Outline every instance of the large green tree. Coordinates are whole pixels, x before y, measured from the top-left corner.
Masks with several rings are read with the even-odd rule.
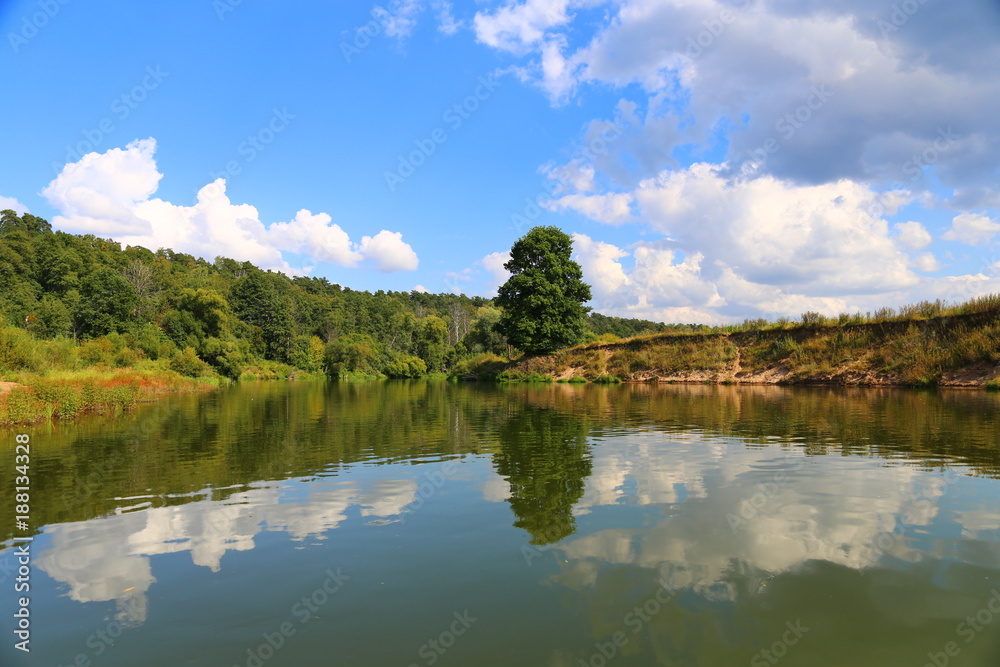
[[[504,266],[512,275],[500,288],[496,303],[504,310],[496,328],[515,347],[529,353],[547,353],[581,342],[586,326],[585,316],[590,309],[582,305],[591,298],[591,287],[582,281],[582,269],[572,258],[572,239],[556,226],[534,227],[513,245],[510,260]]]

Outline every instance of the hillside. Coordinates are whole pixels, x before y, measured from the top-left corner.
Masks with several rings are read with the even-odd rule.
[[[737,330],[687,334],[664,334],[635,338],[619,342],[583,345],[551,355],[525,359],[509,367],[500,377],[511,379],[543,379],[567,381],[694,382],[749,384],[813,383],[851,385],[958,386],[995,386],[1000,376],[1000,298],[986,297],[950,309],[936,308],[948,313],[924,318],[906,314],[881,321],[831,325],[816,324],[749,326]]]
[[[0,380],[22,381],[29,374],[134,368],[150,372],[172,372],[188,377],[244,379],[281,378],[302,373],[354,376],[416,377],[449,371],[461,360],[477,354],[515,355],[494,327],[501,313],[488,298],[455,294],[391,291],[363,292],[316,277],[292,277],[220,256],[211,261],[166,249],[153,250],[134,246],[124,248],[113,240],[54,231],[45,219],[8,210],[0,212]],[[665,331],[670,327],[660,323],[591,314],[587,322],[587,340]],[[673,330],[694,330],[698,328],[673,324]]]

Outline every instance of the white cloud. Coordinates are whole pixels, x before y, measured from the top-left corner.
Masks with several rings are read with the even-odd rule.
[[[595,309],[608,314],[672,322],[722,323],[760,316],[796,316],[808,310],[833,315],[944,296],[947,300],[961,300],[1000,289],[999,276],[965,276],[963,280],[923,277],[918,274],[941,270],[939,259],[930,251],[911,257],[903,247],[921,247],[929,233],[916,221],[890,227],[884,219],[866,215],[875,193],[866,186],[849,181],[817,186],[797,185],[767,176],[749,181],[723,177],[724,166],[698,164],[687,170],[666,173],[642,182],[631,194],[636,217],[667,238],[660,241],[643,241],[624,248],[574,233],[575,256],[593,289]],[[571,205],[580,199],[564,198],[565,207],[587,212],[583,207]],[[905,204],[906,197],[902,195],[891,206]]]
[[[12,210],[19,215],[19,216],[29,212],[27,207],[16,199],[2,196],[0,196],[0,210],[5,210],[9,209]]]
[[[337,225],[332,223],[331,217],[325,213],[314,214],[304,209],[299,211],[291,222],[280,222],[271,224],[267,231],[266,237],[271,244],[280,249],[306,254],[319,261],[324,261],[345,266],[355,266],[364,256],[354,248],[350,241],[348,234]]]
[[[904,247],[911,250],[916,250],[924,248],[932,243],[932,238],[930,234],[927,230],[921,223],[913,221],[897,223],[893,226],[898,232],[897,240]]]
[[[488,285],[489,289],[488,293],[495,296],[499,287],[507,281],[511,274],[504,268],[504,264],[510,261],[510,256],[509,251],[491,253],[482,258],[479,263],[485,268],[489,275]]]
[[[420,293],[429,293],[429,290],[421,284],[418,284],[412,288],[412,291]]]
[[[156,149],[156,141],[151,139],[132,141],[125,149],[115,148],[103,154],[90,153],[82,157],[80,162],[67,164],[59,175],[41,193],[61,214],[52,221],[55,226],[66,231],[104,235],[121,235],[136,236],[152,233],[151,222],[137,216],[134,211],[136,205],[147,200],[156,190],[162,175],[157,171],[153,155]]]
[[[570,19],[568,12],[570,0],[528,0],[523,3],[512,2],[493,12],[477,12],[474,19],[474,26],[478,40],[489,46],[514,52],[521,53],[542,40],[548,29],[566,24]]]
[[[924,272],[934,272],[941,269],[941,265],[938,259],[930,251],[922,253],[914,259],[914,265],[917,270]]]
[[[413,249],[402,241],[402,235],[384,230],[373,237],[363,237],[361,244],[353,244],[347,233],[326,214],[300,210],[292,221],[264,225],[256,208],[247,204],[233,204],[227,196],[225,179],[219,179],[201,189],[193,206],[181,206],[152,197],[161,178],[154,157],[156,142],[152,139],[131,142],[126,148],[87,154],[77,163],[70,164],[41,192],[60,213],[52,221],[56,228],[71,232],[88,233],[154,249],[165,248],[210,259],[220,255],[251,262],[265,269],[279,270],[291,275],[305,273],[310,269],[291,267],[282,255],[283,251],[303,254],[315,261],[353,267],[367,261],[380,271],[413,270],[419,262]]]
[[[560,197],[546,203],[545,206],[548,210],[557,211],[568,209],[574,210],[593,220],[609,224],[620,224],[634,220],[630,207],[632,200],[632,195],[627,193],[609,193],[597,195],[571,194]]]
[[[423,9],[421,0],[400,0],[394,11],[391,12],[381,7],[376,7],[372,14],[385,25],[385,34],[390,37],[402,38],[409,37],[416,25],[416,17]]]
[[[951,229],[942,236],[946,240],[958,241],[971,245],[977,245],[989,242],[995,236],[1000,232],[1000,223],[982,214],[963,213],[953,219]]]
[[[881,35],[876,21],[889,13],[888,7],[849,0],[838,2],[769,2],[735,3],[723,0],[528,0],[477,13],[474,25],[479,42],[523,58],[512,70],[546,91],[553,104],[562,104],[588,84],[603,92],[610,86],[653,110],[665,100],[683,112],[674,117],[658,113],[641,128],[648,136],[622,158],[647,177],[669,166],[677,147],[713,148],[719,145],[718,132],[723,129],[729,147],[728,160],[735,167],[772,138],[776,148],[762,166],[764,172],[800,182],[818,183],[849,179],[860,182],[904,181],[922,189],[930,187],[930,175],[939,177],[968,208],[998,201],[994,182],[1000,162],[1000,117],[989,112],[1000,104],[1000,82],[984,63],[1000,54],[995,38],[997,9],[985,1],[965,3],[958,9],[923,4],[904,29]],[[591,12],[576,17],[574,10],[583,6],[605,8],[603,20]],[[803,112],[808,120],[777,126],[783,118]],[[644,145],[657,162],[645,163],[634,150]],[[916,98],[928,101],[917,108],[911,102]],[[827,91],[817,101],[816,90]]]
[[[688,254],[703,253],[711,267],[729,267],[752,282],[778,287],[792,287],[804,294],[826,296],[846,291],[869,292],[896,289],[912,285],[917,279],[907,267],[907,257],[889,237],[885,219],[868,217],[867,210],[876,193],[866,186],[847,180],[823,185],[797,185],[771,177],[748,180],[731,180],[722,175],[725,165],[694,164],[690,169],[660,174],[657,178],[644,180],[633,194],[639,214],[653,229],[671,237]]]
[[[453,8],[451,3],[446,1],[433,2],[433,7],[437,13],[438,25],[438,30],[443,34],[449,36],[456,34],[462,27],[462,22],[455,19],[452,13]]]
[[[359,247],[359,252],[381,272],[405,271],[412,271],[418,268],[419,260],[412,247],[402,241],[402,233],[383,230],[373,237],[364,236]]]

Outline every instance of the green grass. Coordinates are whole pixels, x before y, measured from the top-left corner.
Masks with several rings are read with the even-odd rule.
[[[128,411],[140,402],[150,401],[167,394],[188,393],[213,390],[221,381],[217,378],[186,378],[174,372],[144,372],[132,370],[101,372],[91,370],[76,373],[64,372],[41,376],[22,374],[16,380],[22,384],[0,396],[0,425],[30,424],[49,419],[71,419],[86,413],[117,414]]]

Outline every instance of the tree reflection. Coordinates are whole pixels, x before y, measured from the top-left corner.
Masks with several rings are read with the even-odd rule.
[[[511,496],[508,500],[517,518],[514,525],[529,532],[532,544],[544,545],[556,542],[574,533],[575,522],[572,510],[583,494],[586,479],[591,473],[590,449],[586,439],[587,423],[573,416],[549,410],[529,407],[515,410],[498,434],[501,447],[492,460],[497,471],[509,481]]]

